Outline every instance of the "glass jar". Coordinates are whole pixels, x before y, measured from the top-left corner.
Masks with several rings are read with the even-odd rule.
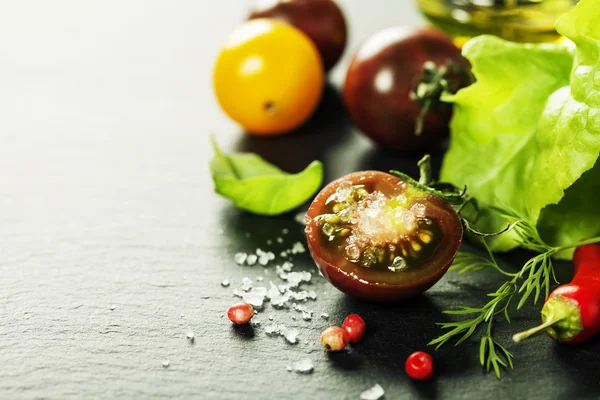
[[[579,0],[416,0],[418,6],[425,17],[434,25],[456,38],[460,42],[471,37],[486,33],[493,34],[508,40],[523,42],[546,42],[557,41],[560,37],[554,27],[554,23],[559,17],[573,8]]]

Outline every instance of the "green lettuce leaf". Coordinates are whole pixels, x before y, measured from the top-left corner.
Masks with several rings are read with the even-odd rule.
[[[594,195],[598,194],[600,173],[594,167],[600,151],[600,92],[594,85],[600,86],[600,27],[600,10],[592,0],[582,0],[576,8],[557,21],[557,30],[576,44],[575,59],[567,46],[546,44],[538,45],[513,43],[489,36],[476,37],[465,45],[463,52],[472,64],[478,82],[444,99],[454,103],[454,114],[451,124],[451,146],[442,164],[441,179],[462,186],[466,184],[470,193],[483,204],[509,208],[525,220],[537,226],[543,238],[553,245],[564,245],[600,233],[600,224],[593,224],[600,216],[600,208],[594,206]],[[506,224],[502,217],[487,208],[478,219],[478,229],[494,231]],[[519,244],[512,235],[501,235],[491,243],[495,251],[509,250]]]
[[[296,208],[312,197],[321,186],[323,179],[323,164],[319,161],[314,161],[302,171],[296,174],[290,174],[283,171],[254,153],[238,153],[229,155],[222,153],[213,138],[213,144],[215,155],[210,162],[210,168],[216,192],[229,199],[238,207],[256,214],[265,215],[278,215]]]

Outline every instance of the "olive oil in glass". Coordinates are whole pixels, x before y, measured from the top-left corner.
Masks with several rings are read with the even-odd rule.
[[[554,28],[554,23],[559,17],[573,8],[579,0],[416,0],[418,6],[422,13],[431,23],[452,36],[459,42],[481,34],[493,34],[508,40],[523,42],[550,42],[559,40],[560,36]]]

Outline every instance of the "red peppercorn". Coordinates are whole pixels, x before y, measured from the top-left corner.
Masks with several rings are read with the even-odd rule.
[[[321,342],[325,349],[331,351],[340,351],[344,349],[348,341],[347,333],[345,329],[336,326],[332,326],[324,330],[321,335]]]
[[[405,370],[408,375],[413,379],[420,380],[429,380],[433,375],[433,363],[432,359],[430,355],[422,351],[418,351],[410,355],[406,361],[405,366]]]
[[[245,324],[249,322],[254,315],[254,310],[252,306],[247,303],[242,302],[235,304],[230,307],[227,312],[228,317],[233,323],[238,324]]]
[[[363,337],[365,330],[366,325],[363,319],[357,314],[351,314],[346,317],[343,323],[343,328],[346,330],[349,342],[354,343],[359,341]]]

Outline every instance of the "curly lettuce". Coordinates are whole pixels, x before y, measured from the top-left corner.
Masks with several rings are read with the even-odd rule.
[[[600,150],[600,23],[600,10],[593,0],[582,0],[575,9],[559,19],[556,25],[557,31],[575,43],[574,52],[563,44],[517,44],[491,36],[482,36],[473,39],[464,46],[463,55],[471,62],[477,82],[444,100],[454,103],[454,114],[451,124],[451,145],[443,161],[441,179],[459,186],[467,185],[470,194],[479,200],[483,207],[477,222],[479,230],[497,231],[507,222],[489,206],[509,208],[522,219],[536,226],[542,237],[551,245],[565,245],[584,238],[600,234],[600,207],[596,206],[596,195],[600,195],[600,166],[595,166]],[[494,251],[504,251],[518,246],[519,242],[512,235],[500,235],[491,244]]]

